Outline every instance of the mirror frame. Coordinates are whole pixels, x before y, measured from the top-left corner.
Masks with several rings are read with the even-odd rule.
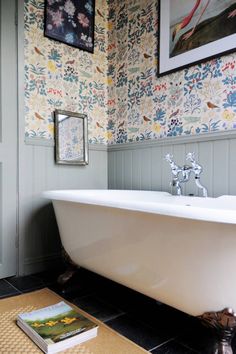
[[[88,121],[87,116],[88,115],[79,113],[63,110],[56,110],[54,111],[55,133],[55,160],[57,164],[76,165],[88,165],[88,160],[89,162],[88,155]],[[60,155],[60,123],[59,116],[62,115],[66,116],[65,119],[75,118],[82,119],[83,125],[83,142],[82,140],[83,148],[83,158],[79,160],[62,159]],[[72,142],[68,142],[71,143],[72,145]]]

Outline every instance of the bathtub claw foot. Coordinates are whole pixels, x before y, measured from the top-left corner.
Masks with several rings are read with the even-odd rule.
[[[66,271],[59,275],[57,279],[58,284],[62,286],[66,284],[73,276],[78,270],[80,267],[73,262],[63,247],[62,249],[62,257],[67,268]]]
[[[197,317],[203,322],[201,323],[215,330],[218,340],[212,353],[215,354],[234,354],[231,346],[231,342],[236,330],[236,313],[230,308],[226,308],[222,311],[214,312],[207,312],[202,315]]]
[[[59,275],[57,279],[58,284],[60,285],[64,285],[72,278],[75,273],[76,273],[77,269],[69,269],[64,272],[64,273]]]

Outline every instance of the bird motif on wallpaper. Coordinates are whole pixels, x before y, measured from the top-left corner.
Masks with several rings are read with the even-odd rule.
[[[99,9],[97,9],[97,12],[100,17],[104,18],[103,14],[101,13]]]
[[[101,126],[99,122],[96,122],[96,126],[99,128],[104,129],[104,127],[102,125]]]
[[[37,119],[41,120],[45,120],[41,115],[36,112],[34,114]]]
[[[97,72],[98,72],[102,74],[104,74],[104,73],[97,65],[96,68]]]
[[[124,126],[125,121],[121,122],[118,126],[118,128],[120,128]]]
[[[205,104],[207,104],[208,108],[212,109],[216,108],[219,108],[219,106],[218,106],[213,103],[209,101]]]
[[[125,3],[119,10],[119,14],[123,12],[125,9],[125,5],[126,7]]]
[[[75,62],[75,60],[68,60],[65,64],[69,65],[73,65]]]
[[[143,118],[144,122],[150,122],[151,120],[151,119],[144,115]]]
[[[44,54],[36,47],[34,47],[35,52],[39,55],[44,56]]]
[[[171,118],[175,116],[179,113],[179,109],[176,110],[176,111],[171,114],[169,118]]]
[[[152,57],[152,56],[146,53],[143,54],[143,55],[145,59],[148,59]]]
[[[118,69],[118,72],[122,70],[124,68],[125,64],[124,62]]]

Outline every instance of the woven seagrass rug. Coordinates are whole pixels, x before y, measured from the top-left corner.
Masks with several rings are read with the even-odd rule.
[[[60,301],[66,301],[50,290],[46,288],[41,290],[0,300],[0,354],[30,354],[43,353],[36,345],[16,324],[16,318],[18,313],[27,312],[54,304]],[[143,354],[148,352],[134,343],[119,334],[104,324],[75,306],[69,303],[73,307],[77,308],[80,313],[83,314],[95,322],[99,325],[97,337],[81,344],[73,347],[60,353],[73,354]]]

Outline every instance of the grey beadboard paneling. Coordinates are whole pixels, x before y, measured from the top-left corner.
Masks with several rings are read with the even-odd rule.
[[[137,149],[132,151],[132,177],[133,175],[132,182],[132,189],[141,189],[141,165],[140,150]],[[119,182],[117,179],[117,183],[116,183],[119,189]],[[124,158],[126,158],[126,150],[124,153]],[[116,167],[116,170],[120,169],[119,168],[118,164]],[[107,170],[109,171],[109,169]],[[109,174],[109,172],[107,173]]]
[[[225,194],[232,194],[236,195],[236,132],[232,131],[209,134],[204,134],[200,136],[169,138],[153,141],[126,144],[112,145],[108,147],[108,155],[109,163],[108,167],[109,183],[109,188],[126,189],[161,190],[175,193],[175,189],[170,186],[171,176],[171,172],[169,164],[164,160],[164,156],[168,153],[172,153],[176,162],[180,165],[189,164],[185,159],[187,152],[195,152],[197,160],[203,167],[203,171],[201,178],[203,185],[207,187],[209,192],[209,196],[215,197]],[[185,195],[193,194],[201,196],[201,192],[196,186],[192,175],[191,180],[183,186],[183,191]],[[122,162],[120,157],[122,155]]]
[[[214,195],[213,188],[213,158],[214,142],[210,141],[205,141],[207,142],[201,142],[198,147],[198,158],[203,168],[203,172],[201,178],[202,184],[208,188],[209,197]]]
[[[118,190],[119,189],[124,189],[124,175],[123,154],[124,156],[123,151],[118,151],[116,154],[116,162],[119,167],[120,168],[116,169],[116,178],[119,182]]]
[[[89,153],[90,159],[88,166],[78,166],[56,165],[54,161],[54,147],[46,145],[25,145],[21,150],[24,155],[24,164],[21,168],[20,173],[20,196],[19,201],[20,205],[19,209],[20,213],[20,235],[22,252],[21,267],[20,274],[29,274],[41,271],[52,265],[56,265],[56,261],[60,254],[60,241],[55,218],[51,202],[42,197],[42,192],[46,190],[55,189],[107,189],[107,150],[91,149]]]
[[[228,194],[229,192],[229,187],[228,183],[229,177],[229,168],[228,164],[229,158],[228,154],[229,152],[229,142],[228,140],[224,141],[220,140],[222,141],[215,141],[213,145],[213,195],[215,196],[219,196],[223,194]]]
[[[228,159],[229,167],[229,176],[228,174],[229,182],[229,194],[234,195],[236,195],[236,182],[235,184],[236,178],[236,139],[232,139],[230,140],[229,141],[229,161]]]
[[[42,192],[46,190],[57,189],[107,189],[108,182],[107,161],[107,146],[99,144],[89,144],[89,164],[84,166],[56,165],[54,161],[54,141],[40,138],[33,138],[25,137],[25,108],[24,83],[24,0],[18,0],[18,112],[18,159],[19,163],[18,167],[19,171],[18,192],[18,223],[19,245],[19,255],[18,274],[22,275],[38,272],[48,268],[55,267],[60,256],[60,241],[56,221],[51,202],[42,197]]]
[[[132,188],[132,151],[128,151],[124,154],[125,156],[125,158],[123,163],[124,171],[124,189],[131,190]],[[109,160],[108,163],[110,162]]]
[[[164,160],[164,158],[167,153],[171,153],[172,154],[174,153],[173,148],[173,146],[168,145],[166,146],[162,146],[161,153],[161,158],[160,162],[161,170],[161,178],[162,184],[158,186],[157,185],[157,190],[161,190],[166,191],[170,193],[172,192],[172,188],[170,185],[171,180],[170,179],[170,168],[167,162],[167,161]],[[176,162],[178,162],[177,159]]]
[[[151,150],[151,190],[158,190],[162,184],[162,172],[161,174],[162,168],[162,149],[159,145],[158,147],[153,147]]]
[[[140,151],[140,157],[141,161],[140,165],[141,169],[140,171],[141,177],[140,175],[141,185],[141,189],[148,188],[146,189],[151,189],[151,156],[150,152],[146,149],[144,149]]]

